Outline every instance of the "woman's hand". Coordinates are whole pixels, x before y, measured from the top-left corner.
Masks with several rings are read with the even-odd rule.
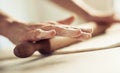
[[[44,39],[48,39],[52,38],[56,36],[60,36],[74,38],[81,41],[81,40],[85,40],[90,38],[91,36],[92,30],[87,28],[78,28],[68,25],[64,25],[66,24],[70,24],[74,19],[73,15],[72,17],[69,18],[61,21],[55,22],[56,21],[52,22],[54,21],[47,22],[43,22],[34,24],[29,24],[18,22],[14,22],[10,23],[10,26],[8,26],[8,30],[9,30],[6,35],[15,45],[16,43],[16,45],[26,41],[38,41]]]

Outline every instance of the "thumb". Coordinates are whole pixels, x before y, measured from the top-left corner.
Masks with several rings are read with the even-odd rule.
[[[58,23],[62,24],[69,25],[75,20],[75,16],[72,16],[63,20],[57,21]]]

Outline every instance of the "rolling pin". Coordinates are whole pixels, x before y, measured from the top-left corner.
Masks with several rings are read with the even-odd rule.
[[[51,55],[54,51],[66,46],[67,46],[76,42],[77,42],[79,41],[69,38],[65,37],[67,38],[63,37],[65,38],[61,37],[57,37],[57,38],[50,39],[46,39],[38,41],[37,41],[34,43],[30,41],[22,43],[18,45],[14,48],[14,52],[15,56],[19,57],[20,58],[25,58],[30,56],[34,54],[33,53],[37,51],[43,55]]]

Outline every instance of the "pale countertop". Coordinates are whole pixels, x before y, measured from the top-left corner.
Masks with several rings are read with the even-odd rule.
[[[3,37],[0,36],[0,73],[120,73],[120,47],[118,47],[110,49],[95,51],[89,52],[85,52],[73,54],[68,54],[54,55],[47,57],[43,57],[37,53],[31,57],[23,59],[18,58],[13,55],[13,51],[14,45],[9,42],[8,40]],[[116,24],[116,25],[111,28],[113,29],[107,30],[109,31],[105,34],[95,37],[87,41],[80,43],[75,44],[64,48],[60,51],[73,50],[83,50],[87,48],[102,47],[107,46],[113,44],[117,42],[120,42],[120,24]],[[119,6],[117,6],[119,2],[119,0],[116,0],[116,6],[115,6],[119,13],[120,11],[118,10],[120,10]],[[8,42],[7,43],[7,44],[4,43]]]
[[[37,54],[31,57],[24,59],[17,58],[13,55],[12,50],[1,50],[0,53],[0,73],[120,73],[120,47],[116,47],[118,48],[115,48],[104,50],[90,52],[86,52],[74,54],[53,55],[48,57],[42,57]],[[107,46],[111,44],[113,44],[117,42],[120,42],[120,26],[119,24],[115,26],[114,26],[112,30],[108,31],[106,34],[96,37],[92,38],[92,39],[85,42],[80,43],[69,46],[65,48],[62,49],[65,49],[60,51],[70,50],[73,50],[78,49],[78,50],[95,47]]]

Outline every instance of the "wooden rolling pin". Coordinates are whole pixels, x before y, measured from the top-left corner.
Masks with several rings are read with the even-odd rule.
[[[31,42],[29,41],[30,42],[25,42],[16,46],[14,50],[15,57],[16,56],[20,58],[25,58],[31,56],[35,51],[39,51],[42,55],[50,55],[56,50],[63,47],[67,46],[76,42],[78,41],[70,38],[65,37],[67,38],[63,37],[65,38],[61,37],[56,37],[58,38],[49,39],[39,40],[41,41],[36,41],[36,43]]]

